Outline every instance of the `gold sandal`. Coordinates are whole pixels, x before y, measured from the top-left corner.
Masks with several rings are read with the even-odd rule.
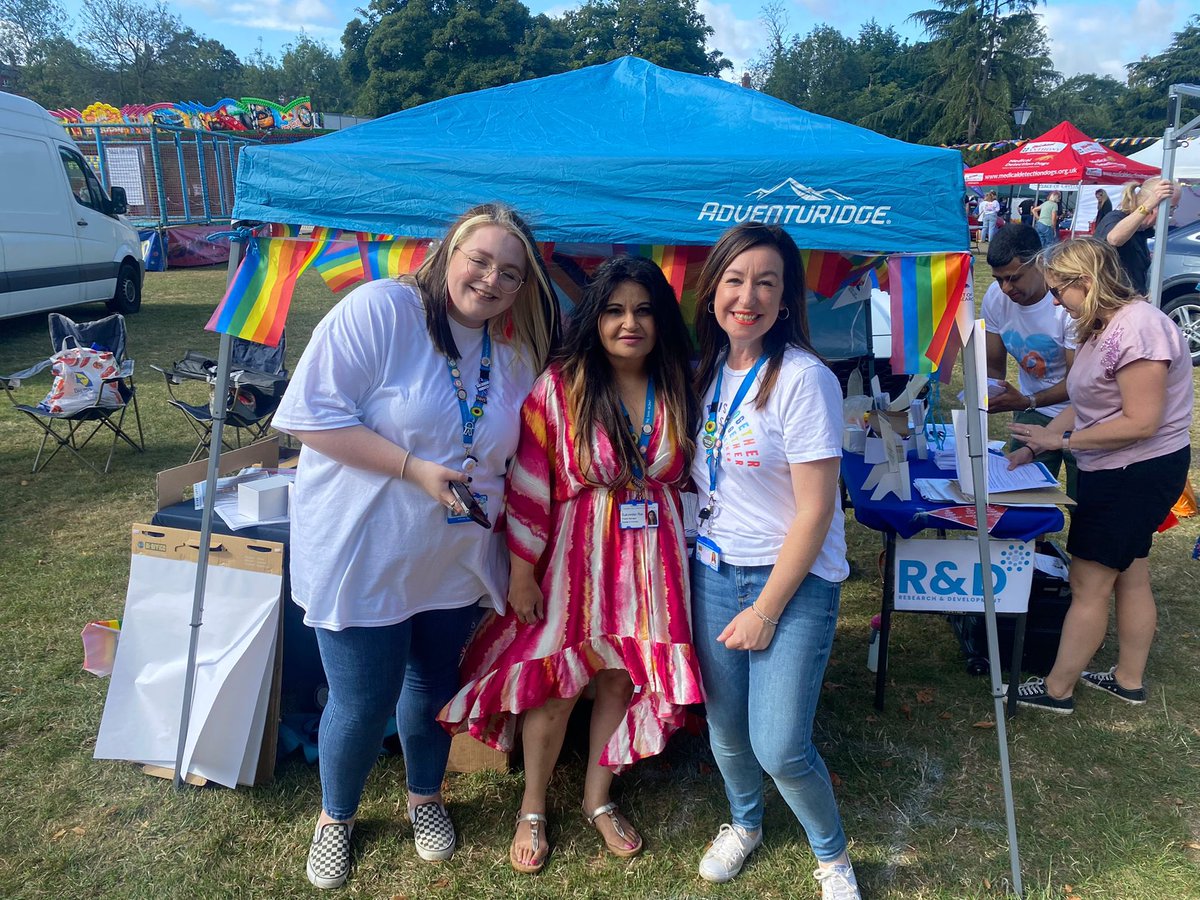
[[[517,816],[517,825],[527,821],[530,825],[530,844],[536,860],[533,864],[522,863],[519,858],[516,845],[516,834],[510,847],[510,864],[515,871],[525,874],[536,874],[542,870],[549,854],[549,847],[548,842],[546,853],[539,858],[537,857],[541,844],[540,830],[547,822],[546,815],[538,813],[530,813]]]
[[[585,814],[588,824],[597,828],[605,842],[607,849],[614,855],[621,858],[629,858],[637,855],[643,850],[643,841],[640,835],[638,836],[636,846],[630,847],[610,842],[608,838],[596,825],[596,820],[605,815],[609,816],[615,832],[622,841],[628,844],[631,840],[621,823],[618,806],[615,802],[610,802],[592,811],[590,815]]]

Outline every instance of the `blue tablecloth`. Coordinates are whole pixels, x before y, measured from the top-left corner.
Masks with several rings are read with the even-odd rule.
[[[955,530],[975,530],[959,524],[927,515],[927,511],[951,505],[926,502],[913,488],[910,501],[902,501],[892,493],[880,500],[872,500],[870,491],[863,491],[863,484],[873,467],[865,463],[862,454],[846,453],[842,457],[841,469],[843,480],[852,502],[856,519],[868,528],[883,532],[893,532],[903,538],[909,538],[928,528]],[[1064,518],[1061,508],[1042,508],[1008,507],[991,533],[994,538],[1031,540],[1043,534],[1062,530]],[[938,468],[931,459],[921,460],[910,454],[909,467],[911,478],[947,478],[953,475]]]

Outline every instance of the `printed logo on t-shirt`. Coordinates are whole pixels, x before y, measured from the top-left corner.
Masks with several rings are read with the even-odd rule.
[[[1002,333],[1002,340],[1007,350],[1014,356],[1021,368],[1035,378],[1040,379],[1046,378],[1049,371],[1060,365],[1065,359],[1062,346],[1049,335],[1042,333],[1024,336],[1013,329]]]
[[[761,465],[761,459],[751,423],[745,417],[739,408],[726,431],[722,446],[722,463],[748,467],[757,467]],[[722,411],[727,415],[727,404],[722,405],[726,408]]]

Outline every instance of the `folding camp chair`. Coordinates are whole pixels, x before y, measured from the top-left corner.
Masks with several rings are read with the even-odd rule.
[[[225,427],[232,430],[233,440],[223,430],[222,443],[226,450],[242,446],[244,431],[249,442],[265,437],[288,383],[288,374],[284,367],[285,339],[282,335],[278,346],[274,348],[238,338],[233,339],[230,384],[227,400]],[[165,376],[171,404],[183,413],[196,434],[198,442],[189,460],[193,462],[205,456],[211,448],[217,362],[202,351],[186,351],[184,358],[169,368],[150,366]],[[204,404],[189,403],[179,397],[174,390],[185,381],[205,381],[209,386],[209,402]]]
[[[57,312],[48,316],[52,355],[27,369],[8,375],[0,375],[0,382],[17,410],[27,415],[44,433],[32,468],[34,473],[43,469],[60,450],[65,449],[99,474],[109,472],[118,438],[141,453],[145,448],[133,376],[134,360],[126,357],[126,327],[123,315],[113,315],[88,323],[77,323]],[[112,385],[116,390],[95,389],[93,405],[70,412],[53,412],[50,393],[40,404],[32,406],[19,402],[16,393],[22,382],[53,368],[56,354],[74,347],[112,352],[117,371],[101,380],[105,386]],[[103,470],[79,452],[103,429],[111,430],[113,437]],[[124,427],[126,413],[132,407],[137,428],[136,440]],[[54,449],[42,457],[50,440],[55,444]]]

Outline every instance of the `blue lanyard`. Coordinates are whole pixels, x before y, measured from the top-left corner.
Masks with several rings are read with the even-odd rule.
[[[718,370],[707,417],[703,427],[702,443],[706,451],[706,457],[709,473],[709,503],[700,513],[702,521],[708,518],[712,513],[719,469],[722,456],[722,448],[725,434],[737,411],[752,386],[759,371],[768,358],[764,353],[756,362],[746,375],[734,396],[725,418],[718,432],[717,423],[717,414],[720,403],[724,369],[724,362]]]
[[[477,423],[482,418],[487,402],[490,387],[491,351],[491,343],[490,334],[485,327],[482,344],[479,377],[475,387],[476,393],[474,404],[468,407],[467,400],[468,395],[463,383],[459,366],[460,360],[446,358],[453,390],[458,402],[462,424],[462,441],[464,452],[463,471],[472,472],[478,464],[478,458],[471,452]]]
[[[655,387],[653,377],[648,380],[643,422],[640,432],[634,433],[632,422],[623,401],[621,401],[621,408],[631,432],[636,439],[640,458],[644,460],[647,456],[650,438],[652,433],[655,404]],[[641,465],[634,463],[633,468],[633,480],[640,488],[643,478],[643,470]]]

